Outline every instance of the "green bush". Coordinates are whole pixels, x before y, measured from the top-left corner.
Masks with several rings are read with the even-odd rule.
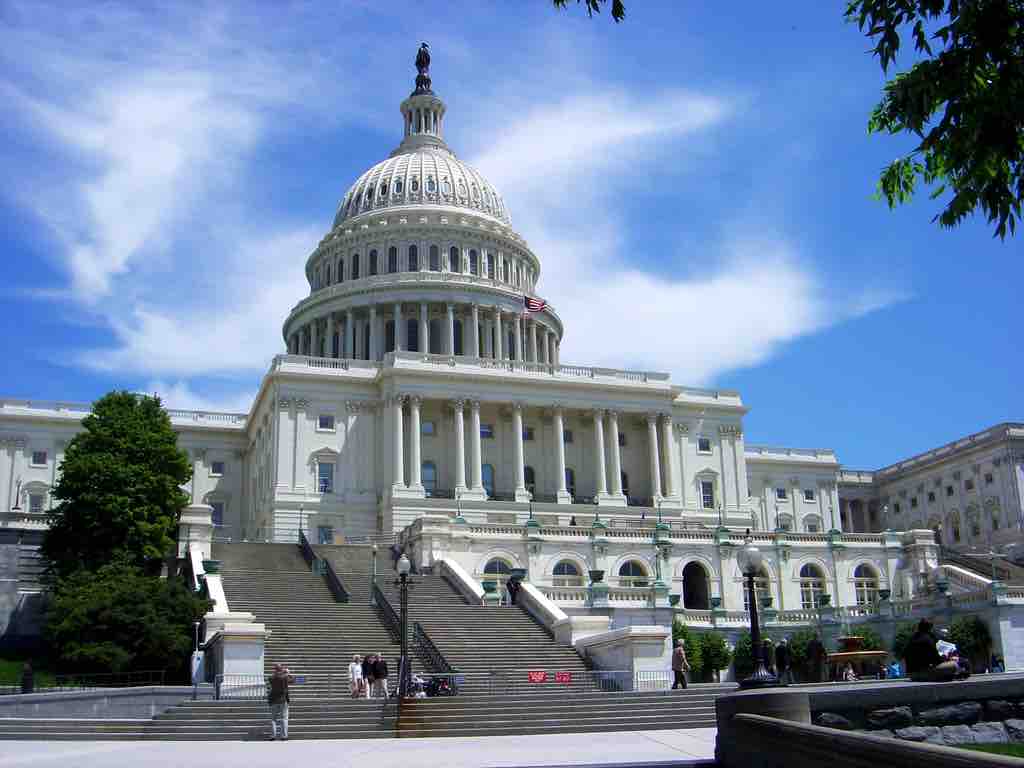
[[[742,631],[738,637],[733,652],[733,661],[737,678],[738,679],[748,676],[754,671],[754,662],[752,650],[751,636],[748,631]]]
[[[717,632],[708,632],[700,635],[700,643],[703,667],[707,676],[713,679],[714,674],[730,665],[732,658],[732,653],[728,647],[723,636]]]
[[[811,641],[816,635],[815,631],[808,629],[803,629],[796,632],[788,639],[791,655],[791,663],[794,673],[798,675],[802,680],[810,677],[808,646]]]
[[[950,625],[949,638],[957,647],[961,654],[973,660],[987,661],[991,642],[991,637],[987,626],[978,616],[964,616],[956,619]]]
[[[881,636],[875,629],[869,626],[862,625],[856,627],[852,634],[859,636],[863,638],[862,650],[873,651],[886,650]]]
[[[673,640],[682,640],[691,672],[692,679],[697,680],[702,679],[704,670],[702,651],[702,645],[700,636],[678,620],[673,622]]]
[[[914,633],[916,627],[916,623],[904,623],[898,627],[895,633],[892,650],[892,655],[898,659],[904,659],[906,647]]]

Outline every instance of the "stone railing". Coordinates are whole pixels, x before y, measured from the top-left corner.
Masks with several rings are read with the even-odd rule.
[[[945,564],[938,566],[938,570],[946,577],[949,582],[956,585],[966,592],[971,592],[985,589],[991,585],[992,581],[980,575],[954,565]]]
[[[416,352],[399,351],[386,353],[385,363],[395,364],[400,361],[410,361],[446,367],[464,366],[490,370],[500,370],[514,373],[541,374],[558,377],[615,380],[637,383],[660,382],[668,382],[671,374],[642,371],[634,371],[573,365],[558,365],[512,360],[501,360],[474,357],[431,354]]]
[[[0,413],[4,410],[18,410],[41,411],[64,417],[82,418],[92,412],[92,405],[88,403],[65,401],[37,400],[28,400],[8,398],[0,398]],[[186,421],[202,425],[243,427],[247,420],[247,414],[203,411],[168,408],[167,412],[173,423]]]

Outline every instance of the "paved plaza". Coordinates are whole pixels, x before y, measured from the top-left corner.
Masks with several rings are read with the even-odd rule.
[[[426,739],[318,740],[279,742],[174,742],[145,741],[123,742],[4,742],[0,748],[0,768],[26,767],[39,768],[81,766],[91,768],[174,768],[212,762],[220,768],[280,768],[281,764],[314,765],[318,768],[405,768],[420,766],[443,768],[513,768],[569,766],[680,766],[713,760],[716,728],[686,730]]]

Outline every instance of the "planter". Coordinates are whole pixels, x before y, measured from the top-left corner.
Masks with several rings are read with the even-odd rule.
[[[722,603],[721,597],[711,597],[710,600],[711,607],[713,610],[721,608],[721,601]]]
[[[836,638],[840,648],[840,652],[854,652],[862,650],[864,638],[859,636],[845,636]]]
[[[764,609],[768,609],[772,606],[773,598],[769,596],[761,597],[761,607]]]
[[[487,580],[482,582],[482,586],[486,594],[491,594],[496,593],[497,589],[497,582],[492,580]]]
[[[220,560],[211,559],[202,561],[204,572],[210,574],[216,574],[220,572],[221,562]]]
[[[830,605],[831,599],[831,595],[827,594],[821,594],[817,596],[818,606],[820,608],[826,607]]]
[[[881,589],[878,591],[879,599],[882,601],[888,600],[891,595],[891,589]]]
[[[598,583],[603,581],[605,570],[589,570],[588,573],[592,583]]]
[[[526,576],[528,570],[521,568],[513,568],[510,572],[509,580],[514,581],[522,581]]]
[[[681,599],[681,595],[675,594],[669,595],[669,602],[670,606],[675,607],[679,605]]]

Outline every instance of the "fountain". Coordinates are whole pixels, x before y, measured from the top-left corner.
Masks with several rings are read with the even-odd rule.
[[[851,635],[847,627],[847,632],[837,638],[840,647],[839,651],[828,654],[828,662],[830,666],[832,680],[841,678],[841,671],[847,662],[852,664],[858,678],[873,677],[889,655],[886,651],[878,650],[863,650],[864,637]]]

